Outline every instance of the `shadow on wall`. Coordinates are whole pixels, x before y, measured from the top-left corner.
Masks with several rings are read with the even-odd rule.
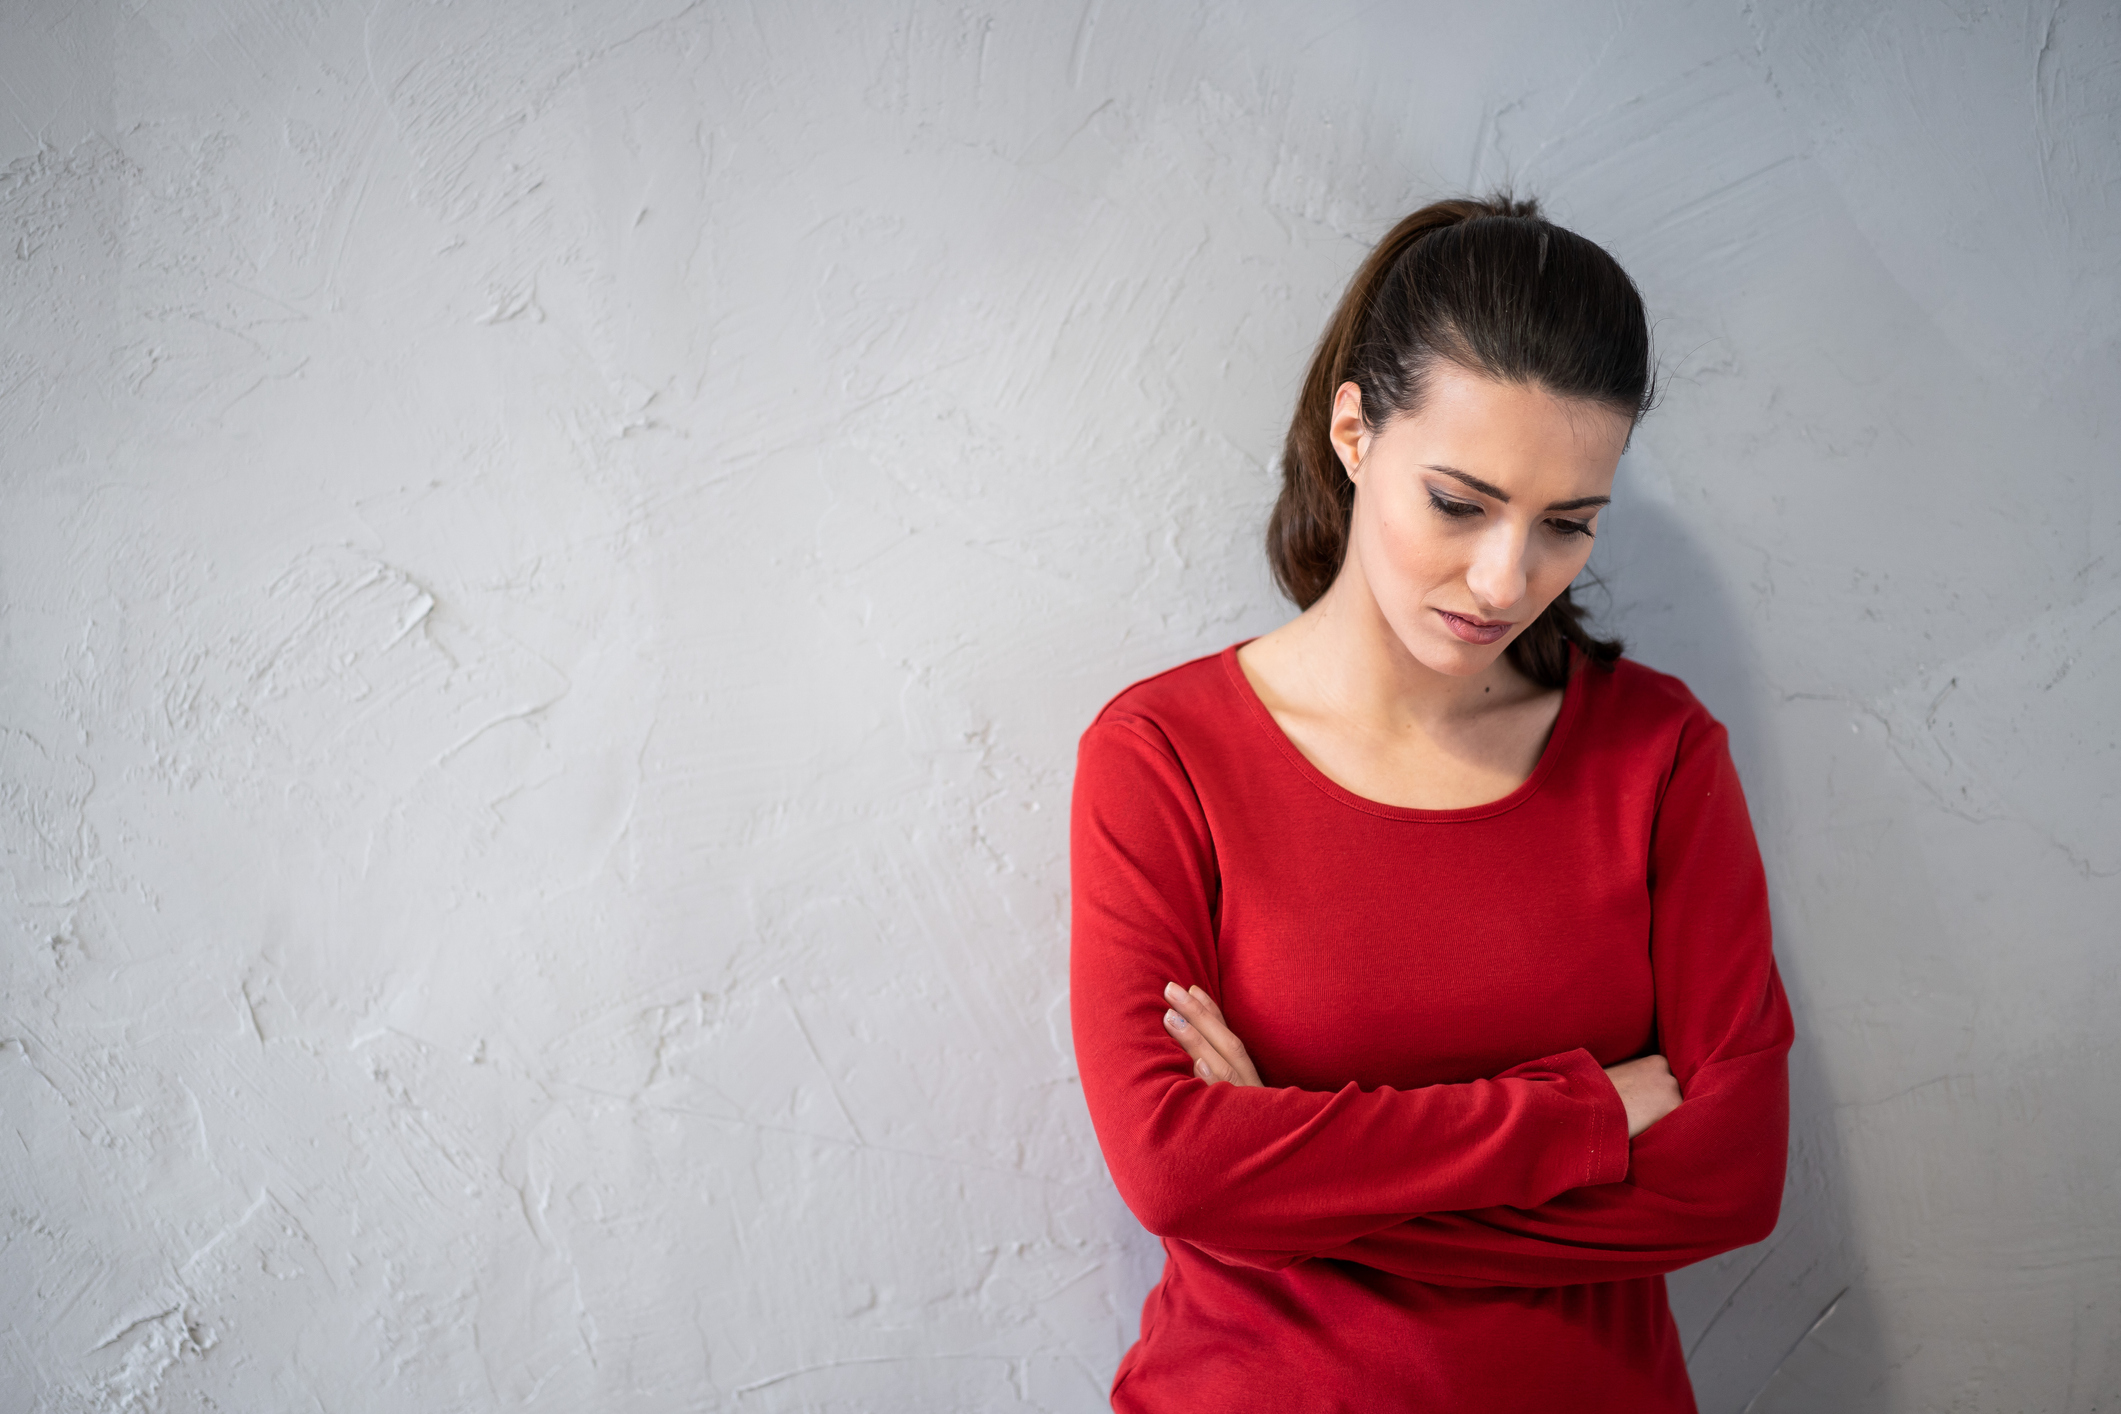
[[[1886,1372],[1861,1368],[1878,1343],[1864,1338],[1868,1306],[1850,1237],[1847,1173],[1830,1093],[1803,1001],[1809,995],[1791,943],[1800,913],[1781,844],[1804,825],[1790,817],[1768,716],[1774,691],[1754,654],[1747,616],[1732,594],[1756,553],[1738,545],[1712,556],[1686,522],[1654,454],[1638,446],[1623,460],[1607,525],[1602,526],[1591,568],[1603,584],[1578,593],[1600,630],[1621,634],[1631,658],[1680,677],[1727,727],[1766,865],[1778,937],[1778,962],[1796,1014],[1797,1035],[1791,1058],[1791,1157],[1781,1220],[1769,1240],[1673,1274],[1668,1285],[1702,1414],[1832,1414],[1835,1410],[1880,1407],[1887,1399]]]

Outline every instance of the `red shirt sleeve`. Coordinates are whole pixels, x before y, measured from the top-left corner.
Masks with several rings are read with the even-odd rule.
[[[1767,886],[1724,729],[1699,709],[1681,734],[1652,835],[1653,968],[1660,1043],[1682,1088],[1682,1106],[1635,1139],[1625,1181],[1578,1187],[1529,1209],[1502,1205],[1421,1217],[1337,1247],[1308,1253],[1219,1250],[1223,1260],[1278,1267],[1305,1255],[1357,1262],[1418,1280],[1445,1285],[1560,1285],[1658,1275],[1767,1236],[1777,1219],[1785,1174],[1788,1121],[1786,1056],[1793,1039],[1792,1017],[1772,958]]]
[[[1109,712],[1082,738],[1073,800],[1071,1012],[1079,1072],[1101,1146],[1122,1197],[1150,1232],[1190,1242],[1237,1260],[1276,1266],[1390,1230],[1414,1215],[1505,1207],[1536,1210],[1571,1189],[1616,1183],[1627,1170],[1624,1108],[1596,1060],[1582,1049],[1526,1062],[1492,1079],[1409,1089],[1344,1087],[1332,1092],[1206,1084],[1161,1026],[1167,980],[1219,994],[1215,918],[1220,886],[1215,848],[1204,813],[1175,751],[1152,722]]]

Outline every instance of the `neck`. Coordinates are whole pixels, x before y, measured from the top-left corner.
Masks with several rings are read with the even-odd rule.
[[[1487,709],[1515,702],[1538,689],[1501,654],[1481,672],[1462,677],[1431,669],[1409,652],[1377,603],[1351,545],[1348,560],[1326,593],[1293,624],[1292,662],[1318,696],[1348,718],[1384,731],[1434,728],[1475,716]]]

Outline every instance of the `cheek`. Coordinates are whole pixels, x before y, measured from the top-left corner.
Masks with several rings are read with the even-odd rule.
[[[1572,538],[1552,543],[1552,548],[1535,558],[1535,563],[1529,567],[1528,579],[1549,602],[1571,585],[1584,569],[1589,558],[1591,546],[1588,540]]]
[[[1358,534],[1362,535],[1365,563],[1381,563],[1401,588],[1417,591],[1426,589],[1431,581],[1448,576],[1453,552],[1450,538],[1424,499],[1420,504],[1383,502],[1367,508],[1370,513],[1363,516],[1364,507],[1358,505]]]

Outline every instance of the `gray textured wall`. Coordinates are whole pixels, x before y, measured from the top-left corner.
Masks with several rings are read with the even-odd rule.
[[[10,2],[0,8],[0,1386],[8,1409],[1088,1410],[1099,1407],[1157,1256],[1106,1184],[1072,1073],[1065,1022],[1065,813],[1075,733],[1125,681],[1279,621],[1256,545],[1293,381],[1330,301],[1370,240],[1420,199],[1510,178],[1624,259],[1652,304],[1669,392],[1629,455],[1599,557],[1638,657],[1683,675],[1732,727],[1770,869],[1800,1036],[1790,1194],[1777,1236],[1673,1281],[1706,1411],[2107,1410],[2121,1386],[2121,1145],[2112,1090],[2121,984],[2121,477],[2116,470],[2121,44],[2111,4],[1791,4],[703,5],[664,0]]]

